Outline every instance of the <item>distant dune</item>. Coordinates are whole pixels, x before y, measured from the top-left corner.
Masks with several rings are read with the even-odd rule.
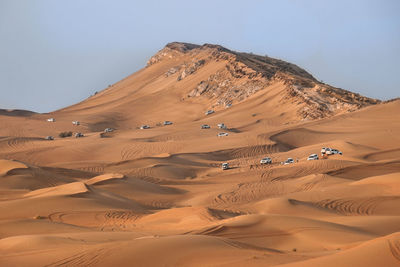
[[[31,116],[37,113],[35,112],[29,111],[27,110],[11,109],[0,109],[0,115],[9,116],[17,116],[26,117]]]
[[[322,83],[299,66],[270,57],[232,51],[218,45],[199,45],[174,42],[167,45],[152,57],[143,69],[81,102],[48,114],[42,114],[26,111],[0,111],[0,266],[309,266],[400,266],[400,100],[380,101]],[[260,159],[270,157],[272,164],[261,164]],[[319,160],[308,160],[311,154],[317,154]],[[229,168],[223,171],[221,163],[229,163]]]

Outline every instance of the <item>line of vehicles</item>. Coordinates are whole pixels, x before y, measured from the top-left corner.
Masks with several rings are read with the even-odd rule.
[[[219,129],[227,129],[226,125],[224,123],[220,123],[217,125]],[[152,128],[148,125],[141,125],[139,128],[143,130]],[[171,125],[174,123],[172,121],[165,121],[162,123],[164,126]],[[208,124],[203,124],[200,129],[209,129],[211,128]],[[222,132],[217,134],[218,137],[227,136],[228,136],[228,133],[227,133]],[[205,115],[209,115],[215,113],[215,111],[213,110],[209,110],[205,112]],[[51,117],[46,120],[48,122],[56,122],[56,118]],[[80,125],[80,121],[72,121],[72,125],[78,126]],[[103,132],[111,132],[115,129],[110,128],[106,128]],[[79,137],[83,137],[83,134],[78,132],[79,133],[75,133],[75,137],[77,138]],[[48,140],[54,140],[54,136],[46,136],[45,139]],[[226,107],[228,108],[232,106],[229,103]]]
[[[342,155],[342,152],[336,149],[328,148],[330,147],[323,147],[321,150],[321,154],[324,155],[324,154],[329,155],[337,154]]]
[[[77,132],[73,134],[75,138],[85,137],[84,136],[84,134],[80,132]],[[110,132],[112,132],[116,129],[112,128],[105,128],[103,132],[105,133]],[[72,121],[72,124],[76,126],[79,126],[81,123],[78,121]],[[54,140],[54,137],[52,136],[47,136],[43,139],[48,140]],[[45,121],[50,122],[54,122],[57,120],[54,118],[49,118]],[[62,136],[65,137],[72,136],[72,132],[69,132],[69,134]],[[65,133],[67,133],[66,131]]]
[[[224,123],[220,123],[216,126],[220,129],[227,129],[226,125]],[[152,128],[148,125],[141,125],[139,128],[142,130],[148,129]],[[223,132],[219,133],[218,132],[217,136],[220,137],[228,136],[230,134]],[[162,124],[165,126],[171,125],[174,123],[171,121],[164,121]],[[201,129],[210,129],[211,127],[209,125],[205,124],[204,123],[201,127]],[[72,124],[76,126],[79,126],[81,122],[77,121],[72,121]],[[212,110],[208,110],[205,114],[207,115],[212,114],[216,111]],[[104,131],[105,133],[107,132],[111,132],[115,129],[110,128],[106,128]],[[79,137],[83,137],[83,134],[78,132],[79,133],[75,133],[75,137],[77,138]],[[48,140],[54,140],[54,137],[52,136],[46,136],[45,139]],[[48,118],[47,121],[50,122],[54,122],[57,120],[54,118]]]
[[[139,128],[143,130],[144,129],[148,129],[152,128],[148,125],[141,125]],[[170,121],[165,121],[161,124],[165,126],[169,125],[171,125],[174,123]]]
[[[333,155],[335,154],[342,155],[344,154],[340,151],[336,149],[328,148],[323,147],[321,150],[321,155],[323,155],[323,158],[327,158],[327,155]],[[262,165],[266,165],[271,164],[273,163],[271,158],[269,157],[265,157],[261,159],[259,163]],[[287,165],[295,163],[295,161],[293,158],[289,157],[284,161],[279,163],[282,165]],[[307,157],[307,161],[314,160],[319,160],[319,158],[317,154],[311,154]],[[225,162],[221,165],[222,170],[226,170],[229,169],[229,163]],[[296,162],[300,161],[297,158]]]

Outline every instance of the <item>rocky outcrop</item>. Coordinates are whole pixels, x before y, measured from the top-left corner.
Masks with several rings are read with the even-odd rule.
[[[181,68],[181,66],[176,66],[170,69],[165,73],[166,77],[168,77],[178,72]]]
[[[209,83],[206,81],[201,81],[196,88],[191,91],[188,95],[188,97],[196,97],[202,95],[209,87]]]
[[[180,74],[177,78],[177,81],[179,81],[183,79],[189,75],[193,74],[195,72],[201,67],[205,64],[205,60],[203,59],[197,61],[190,63],[192,64],[185,64],[183,71]]]

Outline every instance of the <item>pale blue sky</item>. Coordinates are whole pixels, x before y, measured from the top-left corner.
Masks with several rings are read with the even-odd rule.
[[[255,53],[283,59],[299,65],[324,82],[375,98],[388,99],[400,96],[400,0],[355,0],[351,1],[289,0],[250,0],[244,1],[226,0],[178,1],[78,0],[0,0],[0,108],[15,108],[46,112],[61,108],[77,102],[138,70],[144,66],[148,58],[169,42],[176,41],[190,42],[199,44],[208,43],[220,44],[234,50]]]

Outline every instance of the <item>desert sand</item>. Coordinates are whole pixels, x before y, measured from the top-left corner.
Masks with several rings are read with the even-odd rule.
[[[230,51],[220,46],[171,43],[151,58],[145,68],[75,105],[47,114],[19,111],[0,110],[0,266],[400,266],[400,100],[386,101],[372,99],[322,83],[296,65],[270,58]],[[321,147],[335,148],[343,153],[321,158]],[[58,137],[64,131],[81,132],[83,137]],[[260,159],[270,156],[272,164],[260,165]],[[290,156],[295,162],[287,165],[280,164]],[[307,160],[308,155],[319,154],[319,160]],[[220,165],[225,162],[229,163],[230,169],[223,170]],[[224,123],[228,129],[218,129],[217,123]],[[211,129],[200,129],[203,124],[209,125]],[[206,110],[215,110],[211,115],[205,115]],[[143,125],[149,125],[150,129],[139,129]],[[45,136],[53,136],[55,140],[46,140]],[[225,131],[229,136],[216,136]],[[79,121],[81,125],[73,125],[71,121]],[[172,125],[164,125],[163,121],[171,121]]]

